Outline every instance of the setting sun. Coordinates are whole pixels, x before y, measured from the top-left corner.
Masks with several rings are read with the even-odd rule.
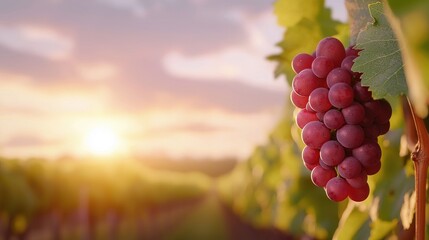
[[[85,145],[87,149],[91,154],[98,155],[109,155],[114,153],[118,150],[119,140],[118,136],[111,128],[104,126],[99,126],[91,129],[88,133],[85,138]]]

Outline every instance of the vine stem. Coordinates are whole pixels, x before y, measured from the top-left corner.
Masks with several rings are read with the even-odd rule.
[[[421,240],[425,239],[425,233],[426,219],[425,215],[426,211],[426,189],[427,175],[429,163],[429,138],[427,130],[422,118],[421,118],[415,114],[413,107],[409,99],[407,98],[408,102],[414,122],[416,132],[417,136],[417,142],[415,148],[411,154],[411,158],[414,162],[416,199],[416,223],[415,227],[416,235],[415,235],[417,240]]]

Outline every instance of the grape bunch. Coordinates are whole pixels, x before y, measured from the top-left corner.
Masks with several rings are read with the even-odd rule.
[[[361,73],[351,71],[353,61],[358,55],[358,51],[351,46],[345,49],[341,42],[335,38],[329,37],[319,41],[316,51],[312,55],[303,53],[296,55],[291,63],[296,75],[293,80],[292,85],[291,100],[297,108],[296,121],[298,127],[302,129],[302,139],[306,146],[302,152],[302,159],[305,167],[311,171],[312,182],[316,185],[324,188],[329,199],[339,202],[349,197],[352,201],[363,201],[368,197],[370,189],[367,180],[367,176],[375,174],[381,169],[381,149],[377,141],[377,137],[388,132],[390,125],[389,120],[392,114],[392,109],[389,103],[383,99],[374,100],[368,87],[362,86],[360,81]]]

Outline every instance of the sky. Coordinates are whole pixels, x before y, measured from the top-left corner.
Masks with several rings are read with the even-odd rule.
[[[286,96],[286,82],[281,78],[274,80],[273,73],[275,64],[266,60],[266,56],[280,51],[274,45],[282,38],[283,30],[277,26],[272,7],[272,1],[252,0],[43,0],[36,1],[6,0],[0,2],[0,156],[25,158],[32,157],[56,158],[67,156],[85,156],[102,152],[102,147],[111,149],[110,154],[123,154],[135,156],[162,156],[174,158],[213,159],[228,157],[244,158],[250,154],[255,146],[264,143],[281,115]],[[344,10],[339,6],[333,13],[338,18],[344,17]],[[339,5],[333,1],[327,1],[332,5]]]

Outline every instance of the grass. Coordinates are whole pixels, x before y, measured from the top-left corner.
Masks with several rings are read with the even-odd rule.
[[[225,225],[224,219],[222,214],[222,210],[219,205],[219,203],[216,198],[213,194],[209,194],[207,198],[198,206],[184,218],[182,222],[176,228],[171,230],[171,233],[167,235],[166,240],[194,240],[192,239],[198,240],[202,239],[207,240],[216,240],[229,239],[227,228]]]

